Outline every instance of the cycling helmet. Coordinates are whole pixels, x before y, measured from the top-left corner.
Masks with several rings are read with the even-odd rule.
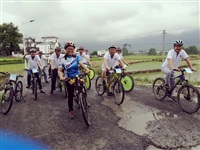
[[[42,51],[38,51],[38,54],[43,54],[43,52]]]
[[[181,45],[183,45],[184,44],[182,40],[177,40],[174,42],[174,46]]]
[[[113,44],[114,45],[110,45],[108,49],[113,48],[117,49],[117,47]]]
[[[79,47],[78,50],[84,50],[84,48],[83,47]]]
[[[66,43],[64,47],[66,50],[67,48],[67,47],[71,46],[75,48],[75,44],[71,41],[70,41]]]
[[[118,46],[117,51],[121,51],[121,48],[119,47]]]
[[[36,52],[36,49],[35,48],[31,48],[30,51],[31,52]]]
[[[61,48],[58,47],[54,50],[57,51],[61,51]]]

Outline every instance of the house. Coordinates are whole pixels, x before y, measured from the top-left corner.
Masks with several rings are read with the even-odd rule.
[[[108,51],[106,50],[99,50],[98,52],[97,50],[97,55],[101,57],[101,56],[106,55],[104,54]]]

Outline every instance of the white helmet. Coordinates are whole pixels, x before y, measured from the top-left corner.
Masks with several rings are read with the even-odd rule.
[[[184,42],[181,40],[177,40],[174,42],[174,46],[181,45],[183,46]]]

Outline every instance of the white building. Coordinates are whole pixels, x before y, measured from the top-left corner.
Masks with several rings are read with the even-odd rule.
[[[106,55],[104,54],[108,51],[106,50],[99,50],[101,51],[97,51],[97,55],[100,56]]]

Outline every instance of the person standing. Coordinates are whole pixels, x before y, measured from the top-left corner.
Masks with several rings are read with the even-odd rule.
[[[45,82],[48,83],[49,83],[47,79],[47,75],[45,71],[45,65],[46,67],[45,63],[46,65],[45,60],[47,63],[47,60],[45,56],[44,56],[42,51],[40,51],[39,50],[38,55],[42,63],[43,67],[42,74],[43,72]]]
[[[50,56],[51,73],[51,89],[50,94],[53,94],[54,89],[55,91],[56,85],[56,81],[58,74],[58,70],[59,64],[64,55],[62,53],[61,55],[61,50],[60,48],[56,48],[55,51],[55,53]]]
[[[74,78],[75,76],[80,74],[79,69],[79,65],[84,69],[86,73],[89,73],[89,69],[81,62],[81,60],[80,56],[74,54],[75,44],[74,46],[73,42],[67,42],[65,45],[66,54],[65,55],[62,59],[59,66],[58,73],[60,80],[64,80],[63,81],[67,78]],[[67,86],[68,94],[69,95],[68,98],[69,116],[72,119],[74,119],[73,103],[74,91],[74,84],[70,84],[69,82],[65,82],[66,86]]]

